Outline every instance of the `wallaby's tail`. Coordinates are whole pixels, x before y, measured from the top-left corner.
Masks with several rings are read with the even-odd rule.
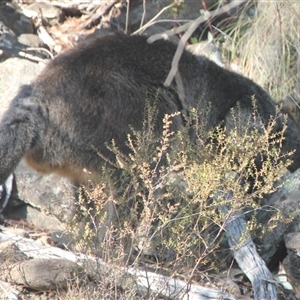
[[[2,117],[0,123],[0,184],[3,184],[5,181],[14,170],[22,158],[32,146],[37,135],[38,126],[37,113],[36,115],[37,109],[30,98],[31,90],[31,86],[23,86],[16,97],[12,101],[9,108]]]

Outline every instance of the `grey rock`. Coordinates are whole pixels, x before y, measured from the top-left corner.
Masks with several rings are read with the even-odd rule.
[[[275,257],[280,258],[285,255],[284,251],[281,246],[285,244],[284,239],[287,234],[295,232],[300,232],[300,169],[288,175],[284,178],[285,182],[283,186],[266,200],[265,204],[258,215],[258,222],[261,223],[261,227],[267,230],[257,241],[260,250],[260,254],[267,264],[271,263]],[[282,220],[272,220],[275,210],[278,210],[282,216]]]
[[[15,58],[10,58],[0,63],[0,117],[5,110],[8,106],[10,101],[17,92],[20,85],[30,83],[32,79],[36,77],[41,71],[44,67],[44,65],[35,63],[25,59]]]
[[[32,259],[16,264],[10,271],[10,275],[14,283],[23,285],[24,286],[36,290],[44,290],[62,288],[66,288],[69,282],[74,278],[74,274],[81,274],[81,268],[77,264],[67,260],[63,259]]]
[[[32,17],[39,15],[41,15],[43,19],[47,22],[52,25],[56,24],[58,22],[62,22],[64,19],[64,15],[61,9],[45,2],[34,2],[24,7],[24,12],[27,16]]]
[[[19,219],[25,220],[36,228],[40,230],[45,230],[51,232],[57,230],[64,230],[64,228],[61,222],[53,215],[42,212],[36,208],[32,207],[29,205],[22,205],[8,211],[5,215],[7,217],[14,219],[21,220]]]
[[[16,289],[13,285],[7,282],[0,280],[0,290],[6,291],[5,292],[5,298],[3,299],[12,300],[19,300],[21,292]]]
[[[13,8],[7,5],[2,5],[4,6],[0,6],[0,21],[2,22],[16,34],[17,36],[23,33],[32,33],[34,32],[32,24],[29,18],[20,13]]]
[[[80,250],[80,247],[78,247],[75,235],[70,233],[71,232],[67,232],[60,230],[56,231],[52,231],[51,235],[51,239],[55,244],[56,246],[61,248],[68,249],[75,251]]]
[[[74,202],[74,187],[69,182],[69,181],[54,174],[45,176],[37,173],[28,168],[24,163],[21,163],[16,170],[16,179],[19,198],[23,201],[31,206],[50,213],[62,219],[68,220],[72,217],[73,211],[72,207]]]
[[[28,34],[24,33],[26,34],[21,34],[18,38],[18,42],[26,46],[33,47],[39,47],[43,46],[43,42],[41,40],[37,35],[33,34]]]
[[[285,243],[287,250],[287,257],[284,259],[283,264],[285,270],[287,274],[289,281],[291,281],[293,287],[295,291],[299,294],[300,292],[300,232],[296,232],[285,235]]]

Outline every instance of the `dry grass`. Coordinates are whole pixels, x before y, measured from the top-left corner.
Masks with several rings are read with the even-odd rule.
[[[275,99],[281,99],[290,94],[298,80],[299,74],[300,62],[298,57],[300,52],[300,22],[299,3],[296,1],[282,0],[284,1],[259,1],[257,5],[257,11],[254,20],[249,20],[240,27],[234,29],[238,32],[236,43],[240,52],[244,74],[268,90]]]

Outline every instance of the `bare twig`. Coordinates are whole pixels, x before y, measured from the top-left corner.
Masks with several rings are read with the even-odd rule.
[[[32,61],[45,63],[45,59],[43,59],[37,56],[27,53],[23,51],[19,51],[18,54],[21,57],[28,59]]]
[[[140,27],[142,27],[143,26],[146,14],[146,0],[143,0],[143,12],[141,20]]]
[[[262,299],[269,300],[276,300],[277,298],[276,284],[272,280],[272,275],[262,258],[257,253],[255,245],[250,235],[245,241],[241,241],[246,231],[246,221],[242,216],[232,212],[227,222],[225,227],[227,239],[231,249],[233,251],[234,257],[239,266],[248,278],[252,284],[254,292],[254,299],[258,300]]]
[[[25,49],[27,50],[25,51],[40,51],[44,52],[50,56],[52,60],[54,57],[54,56],[49,50],[42,47],[30,47]]]
[[[167,88],[171,83],[178,69],[178,64],[186,43],[187,41],[200,24],[207,21],[209,18],[213,18],[219,15],[227,12],[233,8],[240,5],[248,2],[250,0],[233,0],[232,2],[216,10],[210,12],[206,11],[204,15],[201,16],[192,22],[184,25],[178,28],[166,31],[162,33],[156,34],[148,38],[148,43],[152,43],[157,40],[164,38],[166,35],[170,36],[175,34],[186,29],[185,34],[181,38],[178,45],[177,49],[172,62],[172,66],[167,78],[164,83]]]
[[[250,234],[247,234],[247,230],[246,221],[243,214],[236,211],[231,211],[230,207],[232,202],[238,200],[233,197],[232,192],[228,192],[224,197],[228,204],[229,205],[220,205],[218,209],[223,214],[227,216],[224,224],[227,240],[233,255],[240,268],[248,278],[252,284],[254,292],[254,299],[259,300],[263,299],[266,300],[276,300],[277,298],[276,284],[271,281],[272,275],[262,258],[258,254],[254,243]],[[233,176],[237,181],[238,175],[232,172],[231,176]]]
[[[155,16],[147,23],[143,26],[133,33],[133,34],[137,34],[142,32],[147,28],[153,25],[155,20],[159,17],[162,13],[175,5],[175,3],[173,3],[165,7]],[[174,20],[173,21],[174,23]]]
[[[37,31],[37,33],[39,37],[43,42],[44,44],[48,45],[49,48],[52,49],[54,48],[56,44],[52,37],[50,35],[47,31],[44,26],[40,26]]]
[[[84,23],[81,28],[84,29],[86,29],[92,27],[94,23],[95,23],[109,10],[120,0],[111,0],[107,5],[103,6],[103,8],[98,12],[91,17],[91,19]]]
[[[127,3],[126,8],[126,15],[125,30],[125,34],[129,33],[128,32],[129,21],[130,7],[130,0],[126,0],[126,5]]]
[[[210,32],[212,35],[213,36],[214,36],[214,32],[210,18],[209,20],[208,18],[207,22]],[[206,0],[202,0],[201,2],[204,10],[206,13],[208,10],[206,3]]]

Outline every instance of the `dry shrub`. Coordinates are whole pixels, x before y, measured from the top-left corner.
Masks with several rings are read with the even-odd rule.
[[[284,132],[273,133],[276,117],[265,127],[257,121],[261,128],[249,131],[249,126],[241,127],[236,122],[236,128],[229,133],[221,126],[212,132],[204,134],[196,118],[197,113],[192,111],[190,123],[193,127],[195,139],[190,139],[190,130],[183,128],[177,134],[171,130],[172,119],[178,114],[166,115],[163,121],[164,130],[160,138],[154,135],[153,119],[155,121],[155,109],[148,107],[143,130],[139,132],[133,130],[128,136],[128,147],[132,150],[129,155],[120,152],[114,143],[109,147],[116,155],[115,167],[119,165],[118,171],[109,171],[108,167],[104,170],[103,183],[97,183],[91,191],[85,191],[85,198],[91,199],[91,205],[82,204],[82,213],[87,221],[84,232],[81,236],[83,245],[99,255],[107,262],[120,265],[129,265],[141,268],[146,267],[171,276],[183,276],[188,280],[205,278],[210,270],[218,271],[226,269],[231,259],[223,232],[224,225],[232,212],[247,215],[248,231],[244,234],[255,234],[258,225],[255,220],[256,212],[262,209],[261,200],[265,195],[276,190],[274,183],[278,181],[284,168],[289,164],[288,154],[283,155],[280,150]],[[219,208],[225,205],[230,209],[223,214]],[[111,210],[107,208],[107,203],[112,204],[114,215],[110,216]],[[229,191],[232,195],[230,203],[225,198]],[[258,116],[254,106],[253,120]],[[239,112],[232,110],[233,116]],[[233,170],[237,176],[231,176]],[[112,192],[112,186],[117,187]]]

